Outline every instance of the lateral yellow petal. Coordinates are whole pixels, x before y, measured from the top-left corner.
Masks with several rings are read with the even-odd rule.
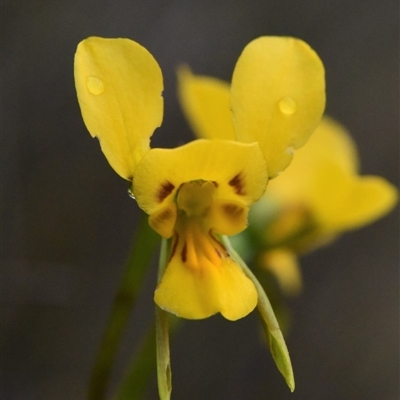
[[[168,238],[172,237],[177,217],[177,208],[175,203],[170,203],[155,212],[151,215],[150,215],[148,220],[151,227],[153,229],[161,236],[168,239]]]
[[[148,51],[137,43],[128,39],[105,39],[97,37],[91,37],[79,43],[75,56],[75,81],[78,99],[85,124],[91,135],[99,139],[102,150],[111,166],[121,177],[131,180],[135,172],[136,167],[141,159],[149,150],[149,141],[155,129],[161,125],[163,114],[163,100],[162,96],[163,86],[162,73],[156,61]]]
[[[212,205],[208,217],[210,228],[217,233],[221,235],[226,235],[230,236],[235,235],[246,229],[248,222],[248,213],[249,207],[238,201],[215,200]]]
[[[354,229],[370,223],[381,217],[390,211],[394,206],[398,200],[398,190],[391,184],[381,177],[373,176],[363,176],[358,178],[354,178],[348,186],[347,191],[342,195],[340,203],[336,205],[335,210],[326,210],[325,220],[326,228],[333,231],[337,230]]]
[[[159,307],[180,317],[191,319],[203,319],[220,312],[226,319],[237,320],[247,315],[256,307],[258,297],[254,285],[233,260],[229,258],[222,260],[221,266],[204,265],[198,270],[194,270],[187,267],[180,261],[178,257],[174,257],[168,266],[155,292],[154,300]]]
[[[269,176],[274,177],[281,171],[287,167],[292,158],[294,150],[304,145],[319,123],[325,106],[325,85],[323,64],[315,52],[305,43],[298,39],[286,37],[260,37],[247,45],[237,62],[233,75],[231,93],[231,105],[233,113],[233,118],[237,139],[244,142],[258,141],[267,161]]]
[[[215,198],[237,201],[246,205],[258,200],[264,192],[267,184],[267,173],[265,161],[261,151],[256,143],[247,144],[230,141],[200,139],[174,149],[151,149],[137,167],[134,183],[134,193],[139,206],[147,213],[151,214],[160,208],[164,201],[172,201],[179,187],[184,183],[199,180],[212,182],[216,186]]]
[[[192,74],[189,68],[184,66],[178,69],[178,93],[181,106],[195,134],[200,138],[213,139],[236,140],[232,119],[232,114],[230,108],[230,88],[228,83],[215,78],[196,75]]]

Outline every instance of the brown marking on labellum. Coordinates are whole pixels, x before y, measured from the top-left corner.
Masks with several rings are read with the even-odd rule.
[[[243,214],[244,210],[243,208],[238,206],[234,204],[225,204],[223,207],[224,212],[233,218],[238,218]]]
[[[163,223],[174,215],[173,214],[172,209],[168,208],[157,217],[157,220],[161,223]]]
[[[185,242],[182,249],[181,254],[181,256],[182,262],[186,262],[187,258],[187,246],[186,242]]]
[[[212,183],[217,189],[219,186],[219,185],[216,181],[212,181]]]
[[[164,182],[166,183],[161,184],[161,186],[158,191],[157,195],[157,199],[160,203],[174,190],[175,186],[171,183],[168,181]]]
[[[243,178],[241,177],[241,173],[239,173],[236,175],[228,182],[230,186],[234,189],[236,194],[241,195],[245,195],[245,193],[243,189],[244,185]]]
[[[169,260],[170,261],[174,255],[175,254],[179,239],[179,237],[178,233],[175,233],[174,237],[173,244],[170,255]]]

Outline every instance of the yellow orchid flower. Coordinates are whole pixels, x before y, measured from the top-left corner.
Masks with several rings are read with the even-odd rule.
[[[162,89],[162,73],[156,61],[145,48],[128,39],[107,39],[92,37],[79,43],[75,57],[75,79],[78,98],[84,121],[91,135],[99,139],[101,148],[110,164],[120,176],[132,182],[132,191],[140,208],[149,214],[149,225],[164,238],[172,239],[171,252],[166,270],[155,292],[155,302],[163,309],[185,318],[196,319],[205,318],[219,312],[227,319],[235,320],[245,316],[255,308],[258,298],[254,284],[230,256],[218,235],[235,235],[246,228],[249,205],[259,199],[265,191],[268,179],[282,170],[289,164],[294,149],[303,145],[319,122],[325,103],[323,66],[317,55],[302,41],[291,38],[262,37],[253,41],[245,48],[236,65],[230,95],[234,136],[200,139],[174,149],[150,149],[150,138],[154,130],[161,125],[163,110]],[[222,131],[219,125],[206,125],[215,132]]]
[[[283,290],[288,294],[298,293],[301,289],[302,283],[297,258],[297,254],[331,240],[342,232],[360,227],[376,220],[391,210],[397,201],[397,189],[382,178],[374,176],[360,176],[356,146],[344,128],[328,117],[325,116],[306,146],[299,151],[291,165],[276,179],[271,180],[265,194],[259,202],[252,207],[249,220],[251,230],[256,232],[251,240],[261,242],[259,247],[270,249],[260,254],[258,262],[268,268],[277,278]],[[215,78],[193,75],[187,67],[182,67],[178,72],[179,98],[188,120],[197,136],[212,139],[221,138],[232,139],[238,136],[231,117],[232,99],[230,102],[230,84]],[[266,144],[264,152],[268,164],[270,177],[275,177],[281,168],[270,168],[270,153],[273,165],[283,165],[275,162],[275,140],[280,140],[279,134],[270,138],[267,134],[260,143],[261,148]],[[283,114],[296,116],[297,97],[291,95],[282,98],[278,107]],[[300,115],[299,120],[293,119],[288,122],[298,123],[303,127]],[[262,126],[274,127],[273,123],[268,122]],[[213,121],[218,128],[217,132],[213,127]],[[238,85],[232,82],[232,90]],[[285,163],[288,160],[284,157],[280,159]],[[264,121],[268,121],[267,112]]]

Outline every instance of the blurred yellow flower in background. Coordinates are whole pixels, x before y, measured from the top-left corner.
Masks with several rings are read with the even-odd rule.
[[[276,179],[270,182],[266,194],[252,210],[249,222],[259,234],[264,248],[268,249],[259,259],[260,263],[274,273],[282,287],[288,294],[300,291],[301,282],[296,255],[329,242],[344,232],[364,226],[380,218],[389,212],[397,202],[398,190],[383,178],[377,176],[359,175],[359,158],[355,143],[344,127],[330,118],[324,117],[321,123],[312,136],[308,144],[298,152],[292,164]]]

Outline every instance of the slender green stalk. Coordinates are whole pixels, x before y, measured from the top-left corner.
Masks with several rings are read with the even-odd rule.
[[[139,400],[143,398],[143,395],[152,377],[156,371],[156,348],[155,321],[149,328],[142,341],[138,349],[134,354],[120,385],[113,400]],[[181,326],[184,320],[169,314],[169,337]]]
[[[108,386],[112,365],[114,361],[122,335],[135,302],[148,266],[154,254],[155,249],[159,242],[159,236],[148,226],[147,218],[144,213],[124,271],[114,302],[109,318],[95,361],[90,380],[87,399],[90,400],[104,400]]]

